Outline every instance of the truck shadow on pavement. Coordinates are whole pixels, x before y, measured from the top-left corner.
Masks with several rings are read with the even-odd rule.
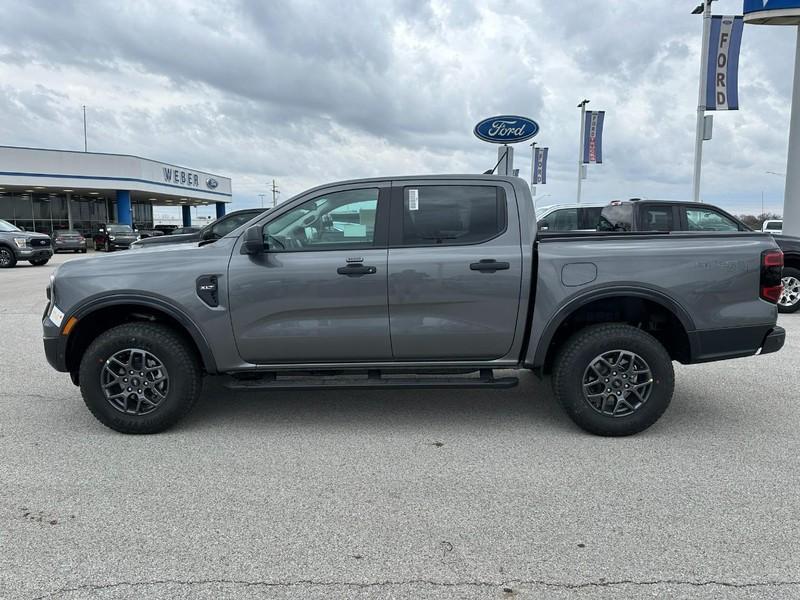
[[[549,379],[540,380],[530,373],[520,373],[520,385],[510,389],[399,390],[261,391],[244,392],[229,390],[213,377],[205,380],[203,393],[192,413],[177,427],[183,431],[215,428],[223,424],[266,429],[273,425],[298,427],[333,426],[442,427],[464,426],[471,427],[505,427],[521,425],[543,430],[579,431],[564,413],[553,396]]]

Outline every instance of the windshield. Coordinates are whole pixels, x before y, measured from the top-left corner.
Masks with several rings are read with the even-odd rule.
[[[115,224],[113,225],[108,225],[107,230],[112,233],[130,233],[133,231],[131,227],[127,225],[121,225]]]
[[[782,229],[782,223],[776,222],[768,222],[766,228],[767,230],[772,231],[781,231]]]
[[[10,223],[1,219],[0,220],[0,232],[11,232],[22,231]]]

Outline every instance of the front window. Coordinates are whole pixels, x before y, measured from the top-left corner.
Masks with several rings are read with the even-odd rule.
[[[739,226],[731,219],[715,211],[700,209],[687,209],[686,214],[688,229],[690,231],[739,231]]]
[[[0,232],[14,232],[21,231],[20,229],[8,222],[4,220],[0,220]]]
[[[284,250],[293,251],[372,247],[375,240],[375,227],[379,190],[370,188],[331,193],[305,202],[267,224],[264,228],[265,241],[272,250]]]

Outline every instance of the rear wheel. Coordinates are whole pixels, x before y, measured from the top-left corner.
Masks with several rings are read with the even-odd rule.
[[[202,379],[199,362],[193,350],[184,339],[173,330],[163,325],[131,323],[118,326],[107,331],[94,340],[85,353],[80,364],[80,387],[85,403],[94,416],[107,427],[123,433],[142,434],[158,433],[172,426],[190,411],[200,394]]]
[[[778,303],[778,310],[782,313],[794,313],[800,309],[800,270],[789,267],[784,267],[782,279],[783,291]]]
[[[0,268],[13,268],[16,264],[16,257],[13,251],[6,247],[0,245]]]
[[[626,436],[641,432],[656,422],[668,407],[674,391],[674,373],[670,356],[662,345],[649,334],[629,325],[621,324],[602,324],[589,327],[578,332],[567,341],[556,359],[553,384],[556,397],[574,422],[586,431],[603,436]]]

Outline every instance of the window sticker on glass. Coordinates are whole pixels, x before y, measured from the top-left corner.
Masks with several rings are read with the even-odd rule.
[[[408,204],[409,202],[409,211],[419,211],[419,189],[409,189],[408,194],[409,192]]]

